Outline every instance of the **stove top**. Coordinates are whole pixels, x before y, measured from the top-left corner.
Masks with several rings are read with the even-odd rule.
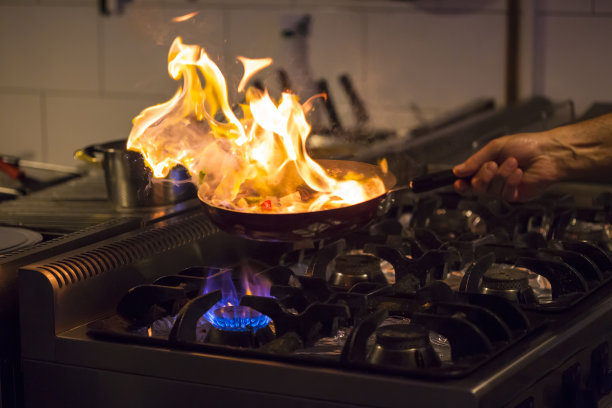
[[[612,264],[610,256],[610,207],[578,208],[569,196],[550,196],[531,204],[515,205],[459,197],[452,193],[400,197],[387,215],[363,230],[331,242],[270,243],[249,241],[223,233],[212,226],[203,210],[190,211],[20,269],[23,364],[27,406],[109,406],[191,404],[195,400],[279,405],[289,403],[301,406],[406,406],[447,406],[470,407],[576,406],[609,399],[610,384],[608,346],[612,331]],[[121,402],[104,397],[91,402],[90,393],[116,395],[130,383],[127,395]],[[589,242],[582,241],[577,231],[588,230]]]

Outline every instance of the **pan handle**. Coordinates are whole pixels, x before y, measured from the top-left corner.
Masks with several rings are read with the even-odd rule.
[[[90,145],[74,152],[74,157],[75,159],[84,161],[88,163],[97,164],[101,164],[101,159],[97,157],[95,153],[103,152],[103,149],[98,145]]]
[[[416,177],[410,182],[409,186],[414,193],[419,193],[429,191],[441,187],[451,185],[459,178],[453,173],[452,169],[449,169]],[[463,179],[470,183],[470,178],[463,178]]]

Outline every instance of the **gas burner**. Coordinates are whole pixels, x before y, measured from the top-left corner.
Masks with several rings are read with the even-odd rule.
[[[348,255],[366,255],[371,257],[375,257],[378,261],[378,266],[384,278],[384,280],[377,274],[377,282],[384,283],[394,284],[396,280],[395,279],[395,271],[393,265],[388,261],[366,252],[362,249],[356,249],[348,252]],[[411,255],[405,255],[406,259],[412,259]]]
[[[551,228],[553,223],[553,219],[549,215],[543,214],[539,214],[537,215],[532,215],[527,219],[526,230],[525,232],[538,234],[544,238],[548,237]],[[514,234],[519,234],[516,230]]]
[[[334,286],[345,288],[350,288],[356,284],[362,282],[378,282],[387,283],[381,267],[381,261],[378,257],[368,254],[351,253],[338,255],[333,261],[333,272],[330,278],[330,283]]]
[[[247,306],[224,306],[215,309],[210,313],[205,313],[203,321],[208,323],[202,328],[205,333],[204,343],[242,347],[258,347],[275,337],[270,326],[271,319],[267,316]]]
[[[480,289],[481,293],[494,295],[506,298],[511,301],[523,303],[533,303],[537,302],[534,292],[529,283],[529,272],[526,268],[522,268],[504,264],[494,264],[484,273]]]
[[[254,348],[259,347],[273,339],[274,335],[270,325],[265,325],[254,331],[252,327],[249,327],[244,330],[227,329],[222,329],[218,327],[212,326],[208,329],[204,339],[204,343],[226,346],[230,346],[248,348]]]
[[[260,273],[255,273],[253,268],[247,265],[240,268],[229,269],[219,268],[210,268],[206,276],[203,293],[206,294],[220,289],[222,295],[220,300],[204,314],[204,318],[216,328],[225,331],[256,331],[269,323],[270,318],[256,311],[244,306],[238,306],[244,295],[270,296],[271,282]]]
[[[485,222],[481,217],[470,210],[444,209],[437,209],[429,217],[426,221],[425,226],[429,228],[437,234],[443,240],[454,239],[464,233],[470,232],[479,235],[484,235],[487,231],[487,226]]]
[[[372,364],[398,366],[406,368],[422,368],[435,367],[440,365],[440,360],[430,342],[429,331],[422,326],[414,323],[408,324],[397,324],[382,326],[377,329],[375,333],[375,344],[368,356],[368,361]]]
[[[612,251],[612,225],[607,223],[590,222],[574,218],[566,228],[564,234],[564,239],[571,239],[581,241],[593,242],[601,245],[605,248]]]
[[[255,332],[260,329],[267,326],[270,322],[270,318],[246,306],[226,306],[215,309],[213,313],[213,317],[210,322],[217,329],[229,331],[251,331]]]

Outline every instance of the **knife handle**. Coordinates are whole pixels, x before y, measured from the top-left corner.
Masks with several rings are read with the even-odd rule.
[[[429,191],[441,187],[450,185],[454,183],[458,178],[453,172],[451,168],[447,170],[445,170],[416,177],[410,182],[410,187],[414,193],[419,193]],[[469,182],[469,178],[465,179]]]

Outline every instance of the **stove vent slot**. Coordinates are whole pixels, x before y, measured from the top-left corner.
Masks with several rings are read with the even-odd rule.
[[[121,266],[130,264],[143,259],[151,255],[167,251],[208,236],[218,231],[203,215],[186,218],[180,222],[148,230],[136,235],[67,258],[38,267],[37,269],[50,273],[57,281],[60,288],[90,278]]]

